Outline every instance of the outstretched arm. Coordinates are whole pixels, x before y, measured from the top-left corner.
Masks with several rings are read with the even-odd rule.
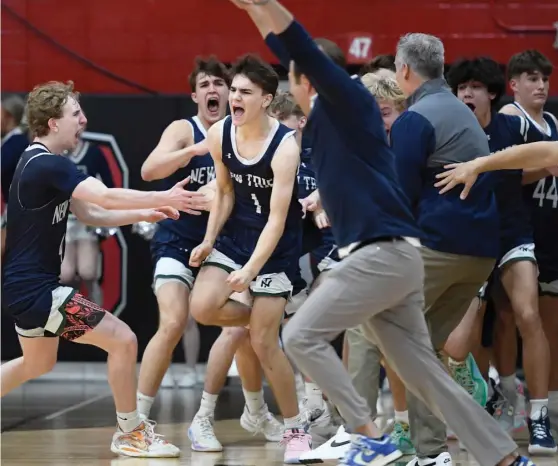
[[[154,223],[169,218],[178,219],[179,213],[177,210],[170,207],[165,207],[158,209],[115,210],[107,210],[95,204],[73,199],[71,203],[71,210],[82,223],[93,226],[102,227],[114,227],[131,224],[139,222],[147,222]]]
[[[284,46],[284,52],[277,53],[274,46],[273,50],[281,61],[288,55],[296,64],[299,69],[309,80],[319,95],[337,107],[341,112],[346,111],[352,115],[360,110],[372,107],[377,108],[376,101],[371,95],[357,80],[353,80],[346,71],[337,65],[319,49],[305,29],[296,21],[291,13],[276,0],[248,3],[231,0],[235,4],[247,11],[262,35],[272,33],[278,37]]]
[[[490,171],[512,169],[536,169],[552,167],[558,165],[558,142],[542,141],[512,147],[489,156],[479,157],[471,161],[460,164],[453,164],[445,166],[450,170],[437,175],[441,180],[434,185],[437,187],[443,187],[440,193],[446,192],[459,184],[466,184],[460,198],[465,199],[479,174]]]

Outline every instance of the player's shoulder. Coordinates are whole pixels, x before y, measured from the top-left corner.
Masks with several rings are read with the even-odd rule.
[[[512,103],[511,103],[504,105],[499,111],[500,114],[503,114],[513,116],[524,116],[523,112],[515,105]]]
[[[177,140],[187,140],[193,136],[193,126],[191,121],[187,119],[182,118],[177,120],[172,121],[166,128],[164,132],[167,136]]]

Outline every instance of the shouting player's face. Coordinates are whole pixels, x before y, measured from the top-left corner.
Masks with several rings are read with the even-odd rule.
[[[491,112],[491,101],[495,98],[495,94],[489,93],[487,87],[482,83],[475,81],[470,81],[468,82],[459,84],[457,87],[457,97],[469,107],[478,116]]]
[[[198,110],[204,120],[211,125],[225,117],[227,108],[226,106],[229,90],[224,79],[217,77],[200,73],[196,78],[196,92],[192,94],[192,99],[198,106]]]
[[[535,72],[531,73],[524,72],[518,77],[512,78],[510,81],[510,85],[515,95],[516,100],[523,106],[538,108],[538,107],[542,108],[545,104],[547,100],[549,91],[549,77],[536,70]]]
[[[57,119],[53,118],[49,120],[50,134],[57,139],[57,146],[63,150],[72,151],[77,147],[82,133],[85,129],[87,121],[79,103],[73,97],[69,97],[62,109],[62,117]]]
[[[273,99],[273,95],[267,93],[260,87],[254,83],[244,75],[236,75],[232,81],[229,97],[229,104],[232,117],[232,121],[235,126],[241,126],[255,120],[265,114]]]

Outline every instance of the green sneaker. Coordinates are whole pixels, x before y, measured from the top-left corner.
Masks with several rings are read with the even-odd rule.
[[[488,386],[481,373],[472,355],[469,352],[469,354],[464,362],[459,362],[455,361],[450,358],[449,363],[450,372],[455,381],[461,386],[474,398],[477,403],[483,407],[485,407],[488,399]]]
[[[416,451],[411,440],[410,433],[410,426],[405,422],[399,421],[395,421],[393,428],[393,430],[390,435],[392,441],[404,455],[415,455]]]

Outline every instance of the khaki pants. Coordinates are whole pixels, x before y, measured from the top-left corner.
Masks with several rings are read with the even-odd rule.
[[[495,259],[464,256],[439,252],[423,247],[421,251],[425,269],[425,316],[435,350],[441,350],[452,331],[456,328],[464,316],[471,302],[489,276],[496,263]],[[432,414],[428,408],[408,390],[408,401],[412,440],[419,457],[435,455],[447,450],[447,442],[446,427],[444,423]],[[475,458],[481,463],[481,458]]]
[[[440,419],[444,419],[482,466],[493,466],[518,447],[500,427],[498,423],[461,388],[451,378],[435,354],[424,316],[424,267],[419,253],[415,247],[403,241],[386,241],[365,246],[350,255],[325,277],[324,281],[310,296],[285,327],[283,335],[285,351],[293,359],[297,366],[319,386],[338,409],[350,430],[370,422],[371,414],[367,402],[355,389],[341,361],[329,343],[342,331],[361,325],[365,337],[377,345],[390,365],[400,376],[407,388],[433,411]]]

